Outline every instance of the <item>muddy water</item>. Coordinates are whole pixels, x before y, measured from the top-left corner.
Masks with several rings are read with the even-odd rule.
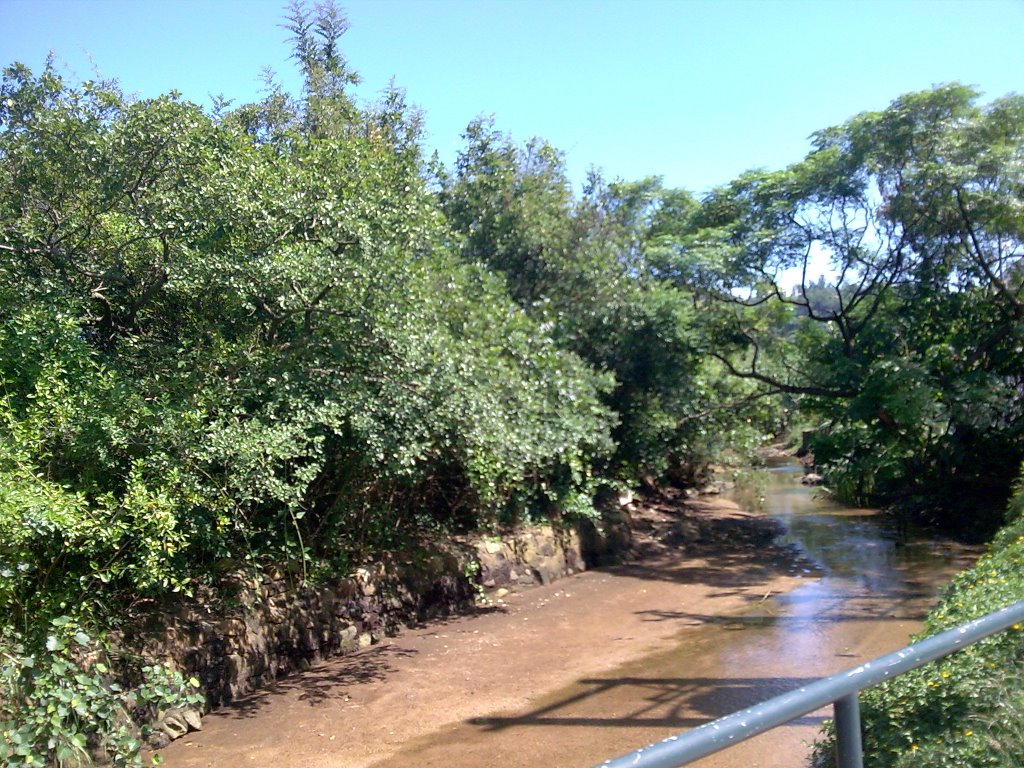
[[[970,563],[977,553],[950,543],[913,535],[902,540],[875,511],[842,508],[799,484],[796,468],[784,465],[768,472],[764,508],[788,527],[786,539],[816,565],[803,569],[804,584],[786,594],[746,595],[747,608],[739,614],[712,615],[680,610],[637,611],[650,621],[667,622],[680,629],[677,647],[633,662],[551,694],[526,711],[499,713],[454,726],[414,741],[375,768],[414,766],[588,766],[779,694],[905,645],[950,576]],[[796,768],[807,765],[810,747],[827,712],[818,712],[696,763],[704,768]]]

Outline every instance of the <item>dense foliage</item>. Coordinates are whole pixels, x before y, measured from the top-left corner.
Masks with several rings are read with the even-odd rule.
[[[629,482],[643,474],[692,480],[707,457],[752,435],[746,419],[760,416],[743,397],[751,388],[744,383],[727,378],[707,352],[705,326],[690,288],[659,277],[656,266],[663,238],[697,203],[687,191],[664,189],[659,180],[608,183],[597,173],[592,173],[579,200],[573,197],[560,152],[537,138],[521,146],[494,128],[492,121],[480,119],[469,125],[453,176],[442,187],[443,207],[454,228],[463,235],[461,255],[469,263],[481,263],[504,278],[510,294],[559,346],[581,357],[591,368],[613,375],[613,386],[602,399],[618,420],[613,430],[614,454],[600,467],[605,475]]]
[[[3,608],[0,713],[9,760],[71,759],[104,737],[129,760],[131,739],[116,737],[120,695],[100,696],[113,679],[89,642],[140,606],[232,571],[285,561],[298,564],[303,577],[346,572],[351,565],[429,534],[523,520],[592,514],[595,491],[675,467],[698,467],[712,444],[694,418],[703,392],[729,388],[704,374],[689,295],[647,278],[634,256],[664,193],[655,183],[623,188],[596,182],[584,200],[575,200],[556,150],[534,142],[521,149],[481,123],[469,127],[467,148],[452,179],[421,155],[418,115],[396,90],[363,107],[349,96],[357,77],[339,52],[345,17],[328,4],[292,7],[289,28],[305,86],[301,94],[287,94],[271,79],[263,102],[204,110],[173,93],[153,99],[127,99],[113,82],[66,83],[49,64],[40,75],[17,63],[4,70],[0,104],[0,586]],[[46,716],[28,730],[11,728],[41,712]],[[70,642],[56,630],[73,626]]]
[[[304,88],[289,94],[271,77],[262,102],[204,109],[172,93],[151,99],[127,99],[113,82],[66,83],[49,63],[39,75],[16,63],[4,70],[0,91],[0,656],[0,719],[8,761],[72,760],[103,742],[129,763],[136,743],[124,713],[195,695],[186,682],[153,665],[116,673],[102,648],[104,632],[140,607],[234,571],[285,562],[303,579],[347,572],[354,564],[432,536],[508,522],[592,514],[596,492],[649,478],[696,483],[709,461],[796,422],[817,426],[814,450],[836,490],[850,499],[906,499],[932,511],[934,495],[1000,502],[1021,459],[1024,323],[1021,263],[1024,101],[1014,96],[980,107],[973,91],[956,85],[917,94],[818,134],[809,157],[782,172],[751,172],[700,201],[655,179],[607,182],[596,171],[577,195],[559,151],[537,138],[519,144],[484,118],[471,123],[453,169],[423,157],[418,113],[396,89],[365,105],[351,97],[358,78],[340,51],[346,19],[332,4],[292,5],[288,25]]]
[[[1024,287],[1022,194],[1024,185],[1024,99],[1013,95],[981,107],[970,88],[953,85],[900,98],[882,112],[863,114],[840,126],[819,132],[806,159],[780,172],[752,172],[711,194],[694,213],[672,266],[681,279],[696,279],[728,312],[721,312],[718,339],[746,353],[743,363],[720,356],[735,374],[790,397],[817,431],[813,449],[833,488],[847,499],[872,502],[902,500],[938,521],[985,528],[984,521],[967,518],[957,499],[969,499],[971,506],[1001,511],[1024,451]]]
[[[245,108],[218,119],[173,96],[128,103],[110,86],[67,87],[49,70],[39,78],[13,67],[5,79],[2,145],[4,234],[0,245],[3,396],[5,545],[27,562],[59,563],[55,575],[79,570],[59,558],[74,556],[111,564],[104,578],[134,591],[171,586],[183,560],[193,565],[244,555],[305,558],[304,548],[357,551],[371,519],[383,531],[416,514],[443,520],[520,512],[531,502],[573,506],[575,494],[592,490],[587,476],[594,456],[607,451],[611,416],[597,401],[610,382],[551,341],[486,271],[453,258],[443,217],[428,190],[405,110],[395,100],[362,113],[348,107],[337,124],[303,128],[326,98],[349,107],[344,93],[311,93],[281,114],[264,107],[260,130],[249,132]]]

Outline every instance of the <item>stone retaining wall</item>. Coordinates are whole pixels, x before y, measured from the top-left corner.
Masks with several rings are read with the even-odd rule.
[[[549,525],[533,528],[516,530],[499,537],[486,537],[475,542],[475,559],[479,564],[479,583],[484,590],[491,591],[538,584],[548,584],[566,576],[585,570],[586,566],[579,533],[573,530],[558,530]]]
[[[169,660],[186,676],[198,677],[209,708],[221,706],[328,657],[352,652],[430,618],[469,610],[480,597],[533,584],[546,584],[585,569],[588,562],[600,562],[621,542],[621,520],[618,537],[605,536],[604,529],[590,524],[582,532],[545,526],[520,529],[497,536],[461,539],[445,546],[444,550],[421,555],[411,562],[380,564],[359,569],[348,577],[310,586],[299,586],[296,576],[276,569],[258,578],[235,577],[219,589],[215,600],[193,599],[150,617],[125,635],[124,645],[149,660]]]
[[[125,638],[126,644],[145,658],[169,660],[185,675],[198,677],[210,708],[228,703],[293,672],[303,670],[322,659],[366,647],[403,627],[471,607],[477,591],[466,575],[471,553],[455,549],[423,557],[419,562],[390,566],[382,564],[357,570],[349,577],[309,586],[298,586],[295,576],[276,569],[256,579],[235,578],[222,587],[216,603],[199,600],[180,603],[170,611],[152,615]]]

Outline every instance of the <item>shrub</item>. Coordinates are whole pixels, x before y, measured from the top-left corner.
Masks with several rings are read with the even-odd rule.
[[[142,666],[139,684],[129,687],[119,683],[105,645],[93,639],[66,615],[53,619],[42,645],[34,645],[31,639],[7,631],[0,641],[0,758],[8,768],[36,765],[74,766],[90,764],[97,753],[103,753],[116,766],[141,766],[140,750],[147,725],[137,726],[134,718],[149,719],[170,708],[199,704],[203,701],[196,678],[185,681],[179,673],[161,664]],[[151,759],[154,765],[160,762],[158,754]]]

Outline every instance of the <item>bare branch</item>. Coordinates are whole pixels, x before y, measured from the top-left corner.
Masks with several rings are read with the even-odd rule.
[[[771,387],[774,394],[782,393],[813,396],[837,399],[848,399],[856,396],[857,392],[853,390],[833,389],[815,386],[795,385],[777,379],[756,370],[756,365],[752,365],[749,371],[738,369],[726,356],[712,351],[712,356],[722,362],[733,376],[741,378],[760,382]]]
[[[961,190],[957,188],[955,194],[958,209],[966,232],[973,247],[974,254],[974,260],[984,273],[986,277],[997,292],[1001,296],[1009,303],[1014,315],[1018,320],[1024,317],[1024,305],[1019,301],[1014,293],[1010,291],[1004,281],[993,272],[985,256],[977,234],[968,214]]]

